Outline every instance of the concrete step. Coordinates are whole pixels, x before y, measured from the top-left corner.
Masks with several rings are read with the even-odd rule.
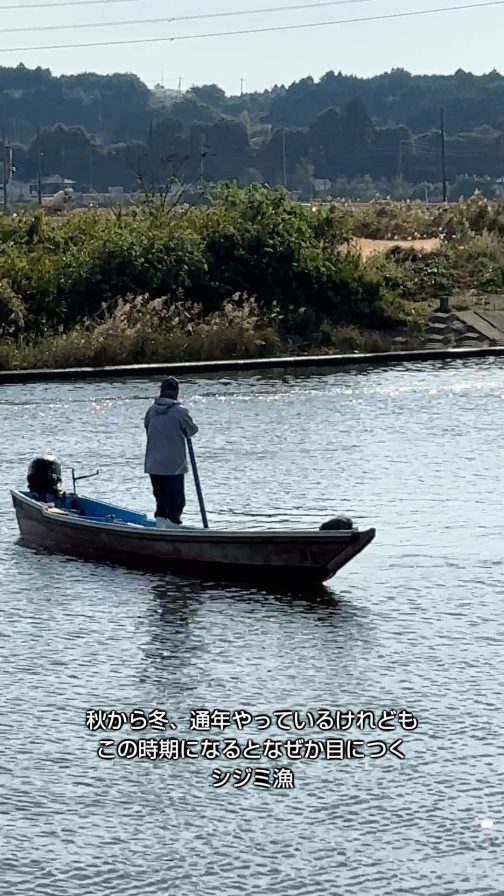
[[[468,331],[462,336],[460,338],[469,343],[473,343],[477,342],[482,343],[489,343],[488,338],[483,334],[476,331]]]
[[[479,347],[486,347],[490,345],[489,340],[480,341],[470,340],[464,338],[456,343],[456,348],[473,347],[476,345]]]
[[[441,335],[448,334],[452,332],[452,327],[450,323],[434,322],[429,321],[425,331],[429,334],[436,335]]]
[[[455,343],[453,339],[450,334],[432,334],[426,333],[426,340],[430,343],[438,345],[441,347]]]
[[[446,313],[440,312],[436,312],[429,316],[429,322],[436,323],[452,323],[457,319],[457,315],[452,312]]]

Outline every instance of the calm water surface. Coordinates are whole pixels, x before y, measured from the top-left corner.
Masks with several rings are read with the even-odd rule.
[[[498,360],[411,365],[310,375],[183,380],[183,396],[201,428],[195,442],[210,524],[214,527],[317,526],[337,511],[349,513],[360,527],[376,525],[377,540],[318,595],[282,594],[136,573],[44,555],[20,546],[8,488],[24,486],[28,462],[39,452],[54,450],[68,469],[102,472],[81,490],[152,513],[152,498],[143,470],[143,415],[159,384],[151,381],[5,386],[0,388],[0,559],[1,591],[0,892],[10,896],[201,896],[267,896],[504,894],[504,672],[503,497],[504,489],[504,363]],[[165,708],[182,738],[336,738],[391,741],[402,737],[405,759],[299,760],[99,760],[97,750],[100,738],[145,737],[147,733],[87,731],[84,713],[93,707],[123,710]],[[195,734],[187,729],[190,709],[247,709],[253,714],[278,710],[410,710],[420,721],[415,731],[281,732],[231,729]],[[295,774],[294,790],[266,789],[234,779],[216,789],[212,771],[289,767]],[[187,523],[199,521],[194,490],[188,482]],[[493,817],[493,828],[485,833],[479,822]],[[152,738],[174,734],[147,731]]]

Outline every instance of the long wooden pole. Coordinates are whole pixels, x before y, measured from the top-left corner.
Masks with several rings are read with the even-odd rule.
[[[199,477],[196,462],[194,451],[191,438],[187,437],[187,441],[191,464],[196,488],[201,514],[204,528],[209,528],[206,513]]]

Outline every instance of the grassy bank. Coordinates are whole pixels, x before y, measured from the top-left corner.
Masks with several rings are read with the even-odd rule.
[[[477,197],[453,206],[429,207],[420,204],[379,202],[362,208],[343,205],[306,207],[289,200],[282,191],[256,187],[245,190],[224,187],[208,207],[166,210],[154,202],[130,211],[119,210],[112,215],[87,212],[55,218],[32,213],[0,219],[0,368],[58,367],[258,357],[282,353],[377,351],[419,347],[423,320],[442,295],[451,295],[454,308],[504,293],[504,206]],[[354,244],[357,238],[407,241],[384,252],[364,258]],[[424,238],[432,241],[429,252],[407,242]]]
[[[395,348],[418,348],[420,344],[415,327],[407,327],[398,339],[391,334],[349,326],[335,326],[328,322],[323,323],[306,338],[296,335],[287,335],[282,316],[278,311],[260,308],[255,300],[235,295],[220,311],[205,314],[200,307],[181,302],[171,304],[164,299],[151,300],[145,296],[121,302],[100,321],[86,321],[73,327],[69,331],[31,340],[8,340],[0,344],[0,369],[57,368],[188,361],[219,360],[238,358],[258,358],[278,355],[389,351]]]

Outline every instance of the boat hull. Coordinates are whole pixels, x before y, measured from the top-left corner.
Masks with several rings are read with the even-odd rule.
[[[52,510],[17,491],[11,491],[22,542],[58,553],[82,559],[111,563],[130,568],[195,576],[210,576],[216,579],[242,581],[257,580],[292,581],[296,583],[321,583],[329,579],[368,545],[375,537],[375,530],[345,532],[337,531],[260,531],[170,530],[161,530],[140,525],[110,524],[88,520]]]

